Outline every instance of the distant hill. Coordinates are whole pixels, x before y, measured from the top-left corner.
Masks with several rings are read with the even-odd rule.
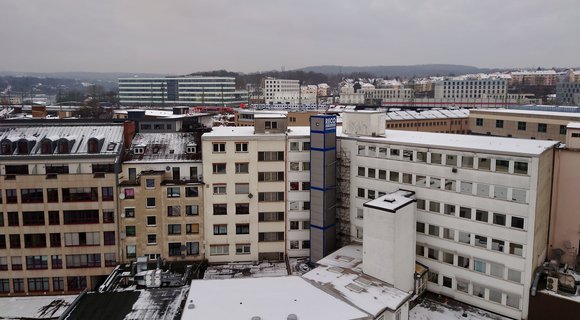
[[[415,76],[455,75],[488,72],[492,71],[492,69],[474,67],[474,66],[443,64],[426,64],[423,65],[389,66],[349,66],[329,65],[313,66],[297,69],[298,70],[308,72],[312,71],[329,75],[340,74],[363,73],[369,73],[379,77],[383,77],[387,76],[391,78],[396,77],[408,78]]]
[[[22,72],[4,71],[0,71],[0,76],[23,76],[30,77],[49,78],[72,79],[76,80],[103,81],[114,81],[116,82],[118,78],[138,76],[139,77],[161,77],[166,75],[147,73],[130,73],[108,72],[53,72],[49,73],[31,72]]]

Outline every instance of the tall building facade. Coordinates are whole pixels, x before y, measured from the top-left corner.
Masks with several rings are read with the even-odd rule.
[[[469,79],[445,80],[435,83],[435,92],[434,99],[440,99],[450,98],[453,99],[507,99],[507,80],[498,78],[487,78],[485,79]]]
[[[428,290],[514,318],[526,318],[529,302],[529,293],[535,269],[547,256],[547,243],[550,207],[553,148],[557,142],[415,132],[375,130],[372,122],[379,114],[369,114],[366,120],[359,115],[352,119],[345,113],[338,145],[342,160],[348,158],[350,167],[349,188],[340,187],[343,193],[340,198],[348,197],[350,204],[350,240],[356,242],[364,239],[364,203],[400,188],[414,192],[417,200],[417,240],[416,245],[417,261],[430,268]]]
[[[270,78],[266,78],[264,81],[264,98],[266,104],[301,104],[301,93],[300,84],[299,80],[280,79]]]
[[[11,123],[0,126],[0,192],[0,293],[9,295],[77,292],[100,283],[119,262],[118,242],[117,185],[117,176],[123,149],[123,126],[111,124],[57,122]]]
[[[557,103],[564,105],[580,105],[580,82],[564,82],[556,84],[556,97]]]
[[[243,103],[247,103],[247,91],[236,90],[235,78],[231,77],[213,77],[190,76],[186,77],[148,78],[119,78],[119,97],[121,105],[189,105],[212,106],[225,106],[236,107]]]

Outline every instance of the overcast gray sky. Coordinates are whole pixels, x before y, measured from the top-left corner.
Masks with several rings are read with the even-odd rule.
[[[580,66],[580,0],[324,0],[188,0],[155,1],[95,0],[0,0],[0,70],[38,72],[74,71],[180,73],[221,69],[246,72],[280,69],[283,65],[286,70],[320,64],[355,65],[397,65],[439,63],[467,64],[482,67]]]

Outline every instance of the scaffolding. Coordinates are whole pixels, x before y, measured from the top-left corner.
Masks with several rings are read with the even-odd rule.
[[[337,246],[340,247],[347,245],[351,243],[351,237],[350,206],[350,170],[351,162],[348,150],[342,150],[338,153],[337,162],[337,214],[336,218],[337,232]]]

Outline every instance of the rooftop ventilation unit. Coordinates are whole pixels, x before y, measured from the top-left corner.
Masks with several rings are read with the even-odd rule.
[[[547,277],[547,283],[546,288],[551,291],[556,292],[558,291],[558,278],[554,277]]]

